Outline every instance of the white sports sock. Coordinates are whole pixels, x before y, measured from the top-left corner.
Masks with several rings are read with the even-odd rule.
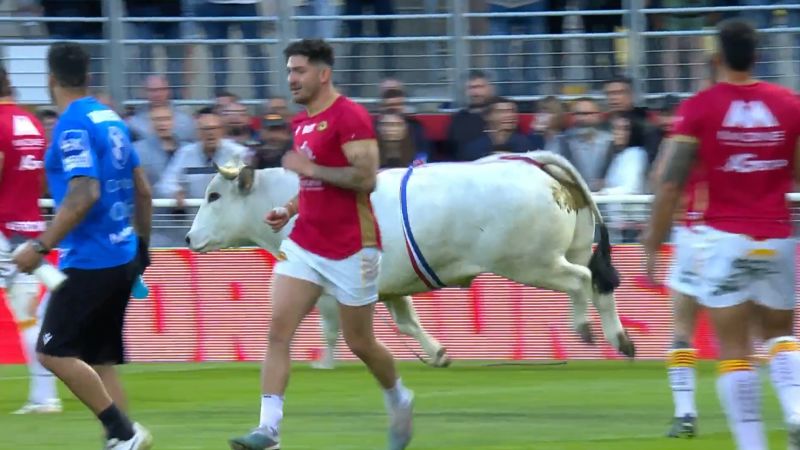
[[[693,417],[697,417],[697,410],[695,402],[696,379],[695,370],[696,362],[697,358],[695,349],[682,348],[683,349],[674,349],[669,352],[667,360],[669,383],[672,391],[675,409],[674,417],[682,417],[689,415]]]
[[[261,400],[260,420],[259,427],[262,428],[271,428],[275,430],[279,430],[280,425],[283,415],[283,407],[284,399],[282,395],[263,394]]]
[[[769,366],[772,383],[777,394],[783,410],[785,422],[797,425],[800,420],[800,344],[794,337],[781,337],[770,340],[768,346],[771,359]]]
[[[738,450],[768,450],[761,414],[761,404],[760,379],[750,363],[745,360],[724,360],[719,363],[719,376],[717,382],[717,390],[728,420],[729,426],[737,444]]]
[[[389,389],[384,390],[385,403],[388,410],[398,405],[406,404],[410,399],[410,391],[402,384],[402,379],[398,378],[394,387]]]
[[[22,336],[24,344],[30,378],[29,397],[29,402],[41,404],[51,401],[58,398],[56,383],[56,377],[39,363],[35,350],[40,328],[38,323],[22,331]]]

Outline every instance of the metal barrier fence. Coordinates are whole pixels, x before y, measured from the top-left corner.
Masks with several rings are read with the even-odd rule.
[[[570,96],[597,93],[602,81],[621,71],[634,79],[638,99],[659,96],[666,92],[687,93],[694,91],[705,76],[705,60],[713,46],[713,25],[721,18],[745,13],[763,32],[758,75],[796,88],[800,33],[800,4],[779,0],[763,6],[759,0],[740,0],[738,7],[644,8],[645,0],[627,0],[625,9],[613,10],[597,9],[599,3],[586,0],[550,0],[561,7],[548,11],[536,7],[508,10],[478,1],[454,0],[397,1],[398,9],[391,14],[367,14],[333,8],[334,2],[312,1],[307,3],[330,6],[319,15],[294,7],[291,1],[263,2],[272,6],[248,15],[214,16],[209,4],[193,0],[194,9],[185,11],[186,17],[126,17],[122,0],[102,0],[102,17],[89,18],[12,16],[0,17],[0,24],[6,31],[0,40],[3,54],[22,103],[48,104],[44,55],[52,39],[80,39],[92,49],[94,84],[109,91],[117,105],[144,102],[143,77],[150,73],[166,73],[181,104],[206,104],[217,89],[227,89],[244,98],[247,104],[259,104],[269,96],[288,97],[281,50],[296,37],[327,37],[337,50],[337,83],[350,95],[364,102],[375,102],[380,80],[389,76],[405,82],[411,102],[453,106],[464,103],[463,79],[470,68],[482,68],[492,73],[501,93],[527,101],[551,94]],[[78,31],[68,32],[54,25],[78,23]]]
[[[597,194],[593,197],[600,207],[610,231],[610,236],[613,243],[624,243],[635,242],[637,237],[649,218],[652,195],[601,195]],[[153,199],[154,210],[152,226],[153,230],[153,245],[159,247],[183,247],[185,235],[191,227],[196,209],[203,204],[203,199],[187,199],[182,203],[183,213],[172,213],[173,209],[177,207],[176,201],[172,199]],[[800,225],[800,197],[800,193],[793,193],[788,195],[788,200],[795,205],[792,209],[792,223]],[[53,208],[54,204],[51,199],[43,199],[39,201],[41,207],[47,209]],[[800,226],[796,227],[795,236],[800,236]],[[48,221],[52,218],[52,212],[45,215]]]

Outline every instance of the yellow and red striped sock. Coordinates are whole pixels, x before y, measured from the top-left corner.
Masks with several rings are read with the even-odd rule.
[[[741,450],[768,450],[761,414],[761,387],[758,375],[750,361],[743,359],[720,360],[718,367],[719,376],[717,380],[718,395],[728,418],[729,426],[737,444],[737,448]]]
[[[690,348],[678,348],[669,351],[667,357],[667,365],[669,382],[673,397],[674,405],[674,417],[683,417],[687,415],[697,418],[697,410],[695,402],[696,376],[697,350]]]

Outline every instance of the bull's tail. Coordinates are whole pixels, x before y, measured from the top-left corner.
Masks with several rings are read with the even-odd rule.
[[[595,201],[588,186],[577,170],[566,158],[548,151],[528,152],[528,156],[542,164],[544,171],[561,183],[577,187],[586,203],[590,208],[599,228],[600,237],[599,242],[590,259],[588,266],[591,272],[593,284],[599,293],[604,294],[613,292],[620,284],[620,277],[611,260],[611,248],[608,230],[598,206]]]

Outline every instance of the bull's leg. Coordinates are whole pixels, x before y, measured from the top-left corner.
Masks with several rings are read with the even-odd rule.
[[[617,310],[613,294],[600,294],[593,290],[593,303],[600,317],[604,335],[609,342],[622,353],[631,358],[635,356],[635,348],[627,333],[623,327]]]
[[[428,363],[436,367],[445,367],[449,365],[450,361],[445,348],[422,327],[409,296],[394,296],[390,297],[380,297],[391,314],[399,331],[403,334],[413,338],[418,342],[428,357]]]
[[[591,273],[587,267],[569,262],[566,258],[562,256],[556,260],[549,270],[524,271],[514,276],[508,276],[510,279],[529,286],[538,287],[566,293],[572,301],[574,326],[585,342],[591,342],[591,334],[587,315],[588,301],[591,295]]]
[[[317,305],[320,312],[322,330],[326,345],[324,353],[319,361],[312,362],[312,367],[318,369],[333,369],[335,366],[335,352],[340,328],[339,313],[338,305],[336,299],[328,295],[324,294],[319,297]]]
[[[583,343],[594,343],[594,338],[588,313],[589,300],[592,294],[591,272],[588,281],[582,278],[584,285],[579,294],[568,294],[571,301],[573,316],[573,324],[576,331],[580,336]],[[569,250],[565,256],[568,262],[580,266],[586,266],[591,256],[591,246],[586,246],[588,247]]]

